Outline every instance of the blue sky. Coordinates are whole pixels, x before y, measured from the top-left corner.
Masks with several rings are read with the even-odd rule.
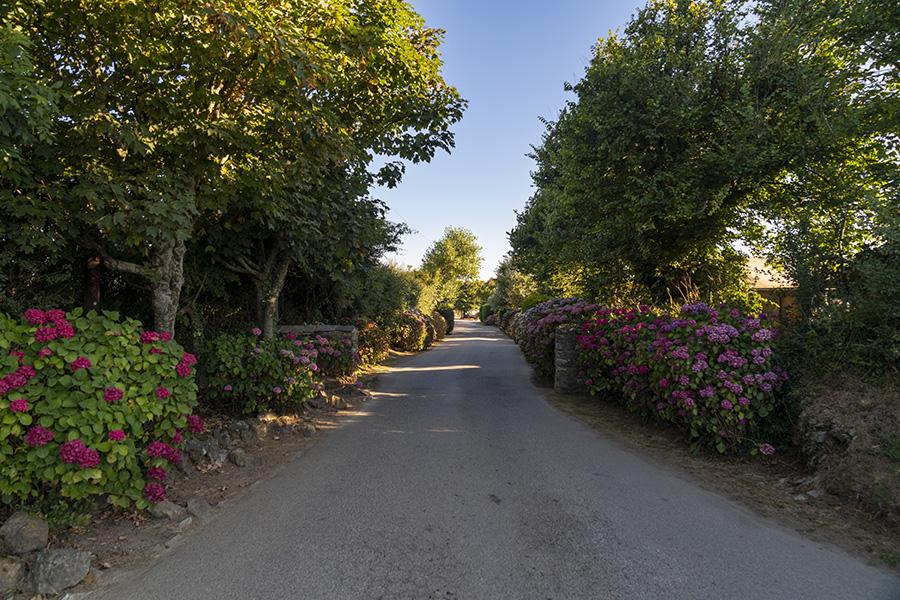
[[[426,249],[440,236],[446,226],[463,226],[475,232],[484,251],[483,277],[489,277],[508,247],[507,233],[515,223],[514,210],[522,208],[531,193],[532,160],[526,157],[531,144],[539,144],[543,128],[538,117],[554,118],[570,96],[562,89],[565,82],[579,81],[591,57],[591,49],[598,38],[623,27],[642,0],[410,0],[430,26],[447,30],[443,51],[445,79],[457,87],[470,104],[461,122],[455,127],[456,147],[451,155],[440,154],[429,164],[409,165],[399,188],[374,190],[374,195],[389,203],[391,220],[405,222],[417,232],[405,237],[402,250],[391,258],[404,265],[418,266]]]

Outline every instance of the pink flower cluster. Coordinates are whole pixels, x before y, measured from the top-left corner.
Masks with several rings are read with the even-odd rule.
[[[539,304],[521,313],[516,319],[522,321],[517,340],[527,360],[540,376],[553,377],[555,359],[555,332],[560,325],[569,323],[580,324],[590,317],[600,307],[575,297],[550,300]]]
[[[145,344],[151,344],[157,342],[166,342],[171,341],[173,335],[169,332],[165,332],[145,331],[140,334],[140,343]]]
[[[126,435],[124,431],[120,429],[115,429],[108,432],[108,439],[111,441],[123,441],[126,439]]]
[[[202,433],[205,429],[205,424],[200,416],[191,414],[187,418],[188,429],[191,433],[198,434]]]
[[[160,467],[152,467],[147,470],[146,475],[148,479],[159,481],[165,481],[167,478],[167,472],[164,468]]]
[[[176,366],[176,372],[181,377],[189,377],[192,371],[190,368],[198,362],[194,354],[188,353],[184,353],[180,361]]]
[[[10,402],[9,406],[9,410],[14,413],[19,412],[27,412],[30,407],[27,399],[23,397],[14,400]]]
[[[92,364],[88,358],[84,356],[80,356],[69,364],[69,367],[72,372],[76,372],[82,369],[87,369],[91,368]]]
[[[25,439],[26,444],[31,447],[37,447],[45,445],[54,439],[54,432],[39,425],[35,425],[35,426],[31,427],[26,434]]]
[[[115,387],[111,386],[104,389],[104,399],[107,403],[111,404],[120,401],[124,396],[124,392],[122,389]]]
[[[169,389],[163,386],[156,387],[155,394],[159,400],[163,400],[168,398],[172,395]]]
[[[27,309],[24,314],[25,319],[32,325],[47,325],[36,330],[35,335],[35,340],[39,342],[48,342],[58,338],[62,338],[69,339],[73,337],[75,332],[74,328],[67,320],[64,311],[56,309],[49,310],[45,312],[37,309]]]
[[[166,488],[164,484],[154,481],[146,483],[143,492],[144,497],[152,502],[157,503],[164,501],[166,498]]]
[[[77,464],[82,468],[92,468],[97,466],[100,462],[100,456],[97,451],[89,448],[79,439],[64,442],[59,449],[59,456],[62,461],[69,464]]]
[[[180,452],[175,448],[161,441],[154,441],[147,445],[146,451],[148,456],[156,458],[162,458],[174,464],[180,463]]]
[[[22,365],[15,371],[6,375],[0,379],[0,395],[5,394],[11,391],[25,387],[31,379],[37,375],[37,371],[30,365]]]

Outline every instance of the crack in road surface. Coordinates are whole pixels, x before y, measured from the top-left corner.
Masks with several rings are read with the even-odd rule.
[[[569,599],[898,600],[900,580],[836,549],[809,540],[759,518],[730,501],[699,488],[687,478],[626,449],[551,406],[531,381],[531,374],[516,346],[495,330],[463,320],[453,335],[427,352],[399,360],[392,371],[378,379],[374,402],[259,487],[144,573],[101,597],[118,600],[387,599]]]

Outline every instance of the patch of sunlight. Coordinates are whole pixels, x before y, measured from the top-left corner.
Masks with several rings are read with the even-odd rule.
[[[399,393],[382,392],[376,391],[371,391],[371,395],[375,397],[407,397],[409,394]]]
[[[426,430],[429,432],[444,433],[462,433],[462,430],[450,428],[431,428]]]
[[[481,341],[487,341],[489,342],[500,341],[504,338],[469,337],[457,337],[444,338],[443,343],[456,342]]]
[[[447,366],[423,367],[392,367],[390,370],[391,373],[398,372],[419,372],[442,371],[456,370],[475,369],[479,369],[482,367],[478,365],[449,365]]]
[[[339,416],[358,417],[366,417],[375,415],[375,413],[366,411],[344,410],[338,410],[336,414]]]

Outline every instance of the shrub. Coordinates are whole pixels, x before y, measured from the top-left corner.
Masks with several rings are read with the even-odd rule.
[[[786,376],[773,362],[772,340],[775,334],[770,323],[761,317],[746,316],[737,309],[714,309],[701,303],[683,306],[679,315],[657,314],[645,307],[637,309],[601,309],[583,326],[578,341],[586,384],[592,393],[609,392],[623,398],[630,410],[646,413],[683,428],[697,442],[714,446],[721,452],[743,448],[768,453],[775,450],[760,439],[776,408],[776,392]]]
[[[374,365],[380,363],[388,357],[389,353],[391,340],[390,335],[387,331],[374,322],[361,321],[357,323],[359,354],[362,365]]]
[[[494,326],[498,325],[498,316],[495,314],[489,314],[483,321],[485,325]]]
[[[541,303],[524,312],[520,329],[518,341],[526,359],[540,376],[552,378],[555,368],[555,331],[559,325],[567,323],[581,323],[600,307],[576,298],[562,298]]]
[[[315,361],[318,367],[318,374],[329,377],[343,377],[348,376],[355,372],[360,363],[359,355],[352,347],[352,336],[346,335],[335,335],[332,340],[325,336],[317,335],[312,338],[302,340],[302,345],[294,343],[315,357]],[[297,335],[287,333],[286,338],[292,341],[297,340]]]
[[[285,412],[296,410],[301,404],[314,396],[317,385],[313,373],[319,370],[317,362],[319,356],[318,351],[305,341],[286,338],[261,339],[256,333],[224,333],[207,343],[204,359],[205,400],[219,408],[250,414],[268,411]]]
[[[420,318],[424,321],[426,329],[426,337],[424,343],[424,348],[428,348],[432,345],[436,338],[436,330],[435,325],[432,319],[429,315],[419,312]]]
[[[392,346],[398,350],[408,352],[416,352],[424,349],[428,332],[425,321],[417,311],[408,310],[402,313],[395,324],[392,331]]]
[[[197,400],[193,369],[197,360],[167,335],[143,330],[141,324],[132,318],[121,322],[116,312],[104,314],[28,309],[23,322],[0,314],[0,374],[0,495],[4,503],[29,505],[42,501],[77,501],[103,494],[115,505],[144,507],[165,498],[165,467],[180,460],[178,449],[187,428],[202,429],[202,421],[191,415]]]
[[[509,309],[498,316],[498,324],[503,331],[512,337],[512,325],[514,320],[520,313],[520,311],[516,309]]]
[[[443,309],[439,309],[438,311],[445,320],[447,325],[447,329],[446,333],[449,334],[453,331],[455,323],[455,314],[453,309],[449,308],[445,308]]]
[[[430,316],[435,329],[435,340],[441,340],[446,336],[448,329],[448,323],[439,311],[435,310]]]
[[[493,309],[490,304],[485,303],[480,306],[479,313],[479,320],[483,323],[488,324],[487,321],[488,317],[492,314]]]

